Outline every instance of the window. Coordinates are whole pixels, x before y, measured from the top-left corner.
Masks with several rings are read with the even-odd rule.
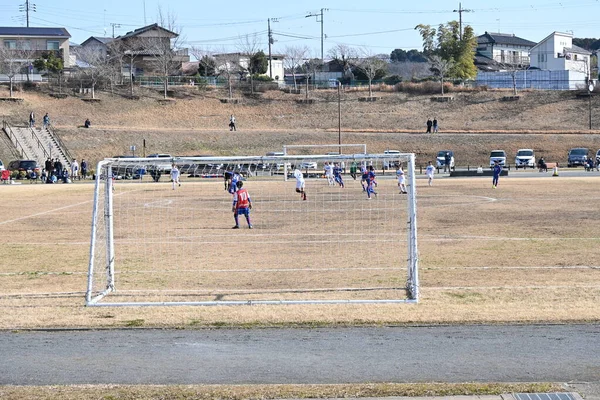
[[[5,48],[9,49],[14,50],[17,48],[17,44],[16,40],[4,40],[4,48]]]
[[[58,51],[60,49],[60,45],[59,41],[52,41],[48,40],[47,43],[47,49],[45,50],[54,50]]]

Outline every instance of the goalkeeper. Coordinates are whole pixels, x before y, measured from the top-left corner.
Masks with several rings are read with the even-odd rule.
[[[305,189],[305,180],[302,173],[299,169],[295,169],[294,172],[294,176],[296,179],[296,192],[301,194],[300,195],[302,200],[307,200]]]
[[[233,195],[232,211],[234,214],[235,225],[232,229],[239,229],[239,215],[244,215],[246,219],[249,229],[252,229],[253,227],[250,220],[250,211],[252,208],[252,203],[249,195],[246,189],[243,189],[243,183],[240,179],[236,184],[237,190]]]

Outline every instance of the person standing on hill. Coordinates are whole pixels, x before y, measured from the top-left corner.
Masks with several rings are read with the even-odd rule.
[[[428,117],[426,124],[427,127],[426,132],[427,133],[432,133],[432,127],[433,123],[431,119],[431,118]]]
[[[230,127],[230,131],[236,131],[236,123],[235,116],[232,114],[231,113],[229,127]]]
[[[34,127],[35,125],[35,114],[32,110],[29,116],[29,123],[30,127]]]
[[[438,133],[438,122],[437,118],[434,117],[433,122],[432,120],[433,133]]]
[[[50,121],[49,114],[47,113],[46,112],[43,118],[43,128],[46,129],[49,127]]]

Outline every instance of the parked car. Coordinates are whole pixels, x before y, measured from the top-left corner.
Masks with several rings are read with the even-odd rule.
[[[455,164],[454,154],[453,151],[449,150],[442,150],[440,151],[439,151],[436,157],[436,164],[438,168],[443,168],[446,164],[446,154],[450,152],[450,168],[454,168]]]
[[[596,164],[597,166],[600,165],[600,149],[596,152],[595,161],[596,159]]]
[[[37,161],[33,160],[14,160],[9,163],[8,169],[12,171],[26,171],[24,172],[32,171],[40,175],[41,170],[39,165],[38,165]]]
[[[1,159],[0,162],[0,171],[6,170],[5,169],[4,165]]]
[[[568,157],[567,166],[569,167],[580,166],[584,166],[589,156],[589,149],[585,148],[573,148],[569,150]]]
[[[317,162],[313,162],[305,161],[300,164],[300,169],[304,170],[309,169],[317,169],[318,165]]]
[[[524,168],[532,168],[532,169],[536,167],[536,161],[533,149],[519,149],[516,154],[515,161],[515,169]]]
[[[506,165],[506,152],[503,150],[492,150],[490,154],[490,168],[494,167],[496,162],[497,162],[503,167],[507,166]]]

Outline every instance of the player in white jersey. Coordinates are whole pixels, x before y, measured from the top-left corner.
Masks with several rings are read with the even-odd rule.
[[[325,162],[324,167],[324,172],[326,177],[328,181],[329,186],[331,186],[335,185],[335,181],[333,171],[333,167],[329,162]]]
[[[296,179],[296,192],[301,194],[300,195],[302,200],[307,200],[307,198],[305,190],[305,180],[303,176],[303,174],[299,169],[295,169],[293,174]]]
[[[431,161],[429,161],[426,170],[426,174],[428,178],[428,185],[431,186],[432,186],[434,173],[435,171],[435,167],[433,166]]]
[[[172,164],[171,172],[170,175],[172,182],[172,189],[175,190],[176,184],[181,187],[180,178],[180,172],[176,165],[177,164]]]
[[[397,171],[396,172],[398,180],[398,186],[400,190],[400,194],[407,194],[407,192],[405,182],[406,179],[405,174],[402,168],[402,165],[400,164]]]

